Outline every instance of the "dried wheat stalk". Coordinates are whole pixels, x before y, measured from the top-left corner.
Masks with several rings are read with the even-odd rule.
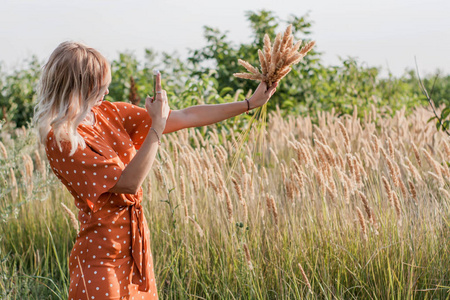
[[[188,216],[188,218],[194,225],[194,226],[200,237],[203,237],[204,235],[204,233],[201,227],[200,226],[192,217]]]
[[[1,152],[4,159],[7,159],[8,157],[7,151],[3,143],[1,141],[0,144],[0,152]]]
[[[247,244],[244,243],[243,246],[244,251],[247,263],[250,270],[253,270],[253,266],[252,264],[250,252],[248,247]]]
[[[79,228],[78,220],[74,213],[63,203],[61,201],[61,204],[64,210],[68,216],[71,223],[74,229],[78,232]]]
[[[235,78],[236,77],[266,82],[267,86],[272,86],[273,83],[278,82],[292,70],[292,65],[299,63],[304,56],[314,47],[315,43],[314,41],[309,42],[298,51],[302,42],[300,41],[293,45],[292,25],[289,25],[285,31],[284,34],[278,33],[272,46],[269,36],[266,34],[264,37],[264,44],[263,51],[258,50],[258,55],[261,67],[261,71],[244,60],[239,59],[238,63],[251,73],[234,73]]]
[[[310,293],[314,293],[312,292],[312,288],[309,280],[301,264],[299,262],[298,264],[299,268],[304,280],[306,285],[307,285],[308,288]]]
[[[364,217],[362,211],[357,207],[356,206],[357,215],[359,222],[361,226],[361,228],[363,235],[364,240],[368,241],[367,240],[367,231]]]

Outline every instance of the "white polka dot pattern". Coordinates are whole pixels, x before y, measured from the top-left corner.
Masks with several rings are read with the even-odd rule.
[[[115,102],[115,104],[121,120],[123,120],[123,126],[131,138],[136,149],[140,148],[142,144],[150,129],[152,122],[145,108],[142,108],[132,104],[121,102]],[[171,111],[170,109],[169,116],[170,116]]]

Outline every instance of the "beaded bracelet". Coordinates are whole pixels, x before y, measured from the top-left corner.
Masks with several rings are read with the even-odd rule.
[[[155,133],[157,137],[158,141],[158,145],[161,145],[161,143],[159,135],[156,130],[152,127],[149,129],[152,129]]]

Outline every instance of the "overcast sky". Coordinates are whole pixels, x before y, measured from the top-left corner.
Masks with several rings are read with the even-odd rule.
[[[338,64],[338,57],[355,57],[371,66],[381,66],[385,70],[389,69],[396,75],[401,75],[406,68],[414,68],[414,55],[417,59],[421,73],[431,73],[439,68],[446,74],[450,74],[450,0],[429,0],[425,1],[411,0],[312,0],[308,1],[292,0],[227,0],[223,1],[209,0],[138,0],[76,0],[72,1],[40,0],[0,0],[0,60],[10,69],[17,67],[25,59],[34,54],[44,60],[60,42],[67,40],[81,41],[99,50],[110,60],[115,59],[120,51],[131,50],[141,57],[146,47],[159,51],[177,52],[186,57],[188,48],[198,48],[204,45],[203,26],[207,25],[228,32],[229,39],[235,43],[249,42],[250,32],[244,11],[265,9],[274,11],[279,18],[286,19],[291,14],[301,16],[308,12],[313,23],[312,37],[317,43],[317,49],[324,53],[323,59],[326,64]]]

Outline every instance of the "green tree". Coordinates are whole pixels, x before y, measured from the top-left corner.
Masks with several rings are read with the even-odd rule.
[[[237,62],[239,58],[246,60],[255,66],[259,66],[257,50],[263,48],[263,36],[267,33],[273,42],[276,33],[284,31],[288,23],[292,24],[295,41],[302,39],[305,43],[313,39],[312,28],[313,24],[308,14],[301,16],[292,15],[283,20],[270,11],[262,10],[257,12],[249,11],[245,14],[252,32],[248,43],[235,44],[228,39],[227,33],[208,26],[204,26],[205,47],[190,50],[189,57],[185,60],[180,59],[177,53],[158,53],[151,49],[146,49],[144,60],[138,60],[132,52],[121,53],[118,58],[111,63],[112,71],[112,81],[110,87],[110,93],[106,99],[110,101],[127,101],[131,92],[132,78],[138,96],[142,99],[153,91],[153,68],[162,69],[164,87],[168,92],[174,110],[201,103],[218,103],[243,100],[248,91],[253,90],[257,87],[257,82],[233,77],[233,73],[246,71]],[[356,105],[360,117],[374,105],[377,110],[391,113],[406,106],[407,111],[418,105],[425,104],[417,79],[413,71],[397,78],[391,75],[387,78],[380,78],[380,68],[368,66],[359,62],[354,58],[341,58],[339,64],[332,66],[325,66],[321,59],[321,53],[314,49],[300,63],[294,66],[290,74],[281,81],[276,93],[269,103],[269,111],[279,106],[284,114],[310,114],[314,116],[318,111],[334,109],[338,114],[352,113]],[[0,64],[0,118],[21,127],[31,120],[36,102],[36,91],[41,65],[35,56],[26,62],[26,68],[6,74]],[[449,106],[450,76],[441,76],[434,82],[434,77],[428,76],[423,81],[430,91],[437,106],[442,104]],[[319,40],[316,47],[320,47]]]
[[[41,70],[41,64],[35,55],[28,61],[26,61],[28,67],[15,71],[9,75],[1,72],[0,77],[0,104],[2,108],[0,112],[0,118],[9,122],[13,122],[16,126],[20,127],[26,125],[32,118],[34,111],[34,106],[37,99],[36,90]]]

